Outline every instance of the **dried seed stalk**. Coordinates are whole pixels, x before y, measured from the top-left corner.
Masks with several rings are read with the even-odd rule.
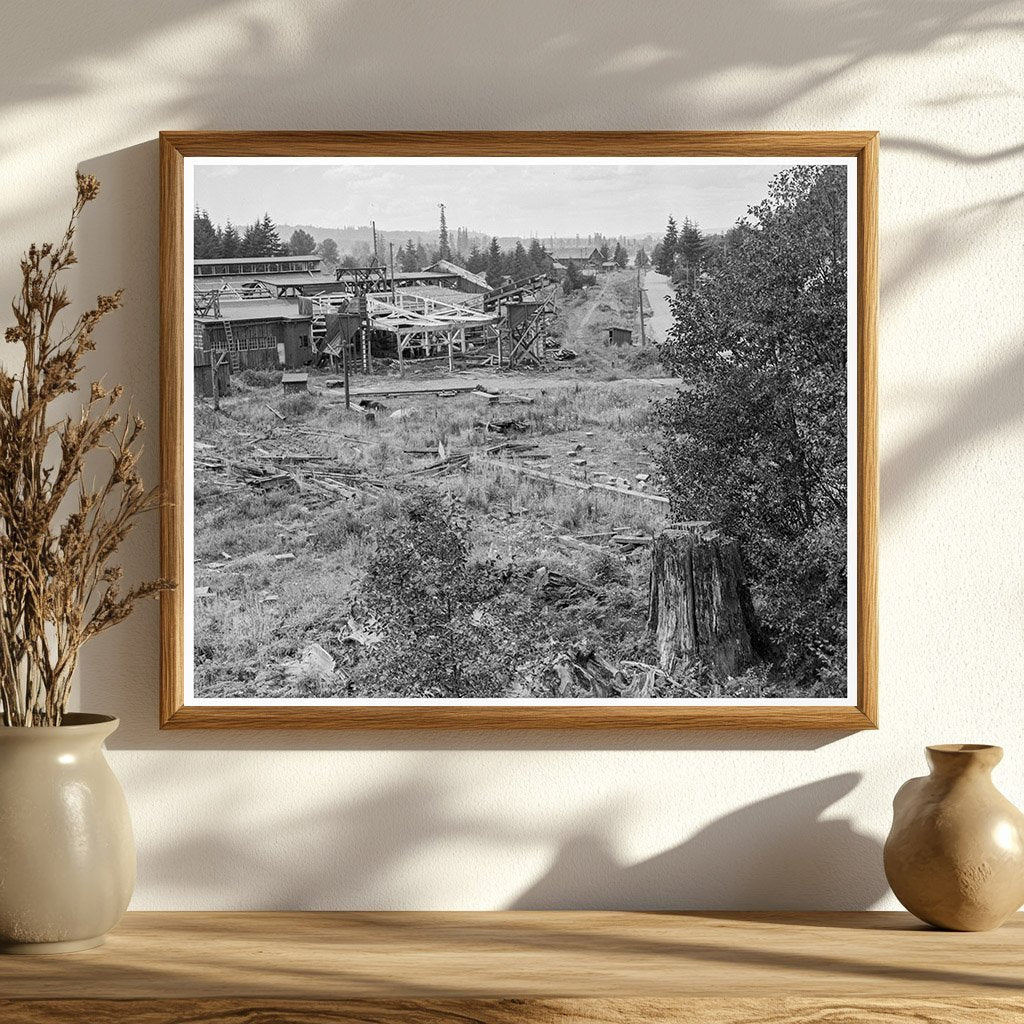
[[[158,489],[146,491],[137,470],[144,424],[140,416],[115,409],[124,392],[120,384],[109,391],[95,380],[79,416],[49,422],[50,405],[63,396],[77,392],[83,357],[95,348],[93,333],[101,319],[121,305],[122,291],[97,298],[96,306],[80,315],[68,331],[57,323],[70,301],[59,274],[77,262],[73,246],[78,217],[100,189],[96,178],[78,173],[76,203],[61,242],[31,247],[21,261],[22,287],[12,303],[15,324],[5,330],[6,342],[24,348],[21,372],[13,376],[0,369],[0,709],[4,726],[58,725],[68,705],[73,675],[82,644],[130,614],[136,601],[171,586],[162,578],[121,590],[122,569],[110,561],[138,516],[158,506]],[[93,452],[110,456],[110,473],[102,485],[85,483],[84,463]]]

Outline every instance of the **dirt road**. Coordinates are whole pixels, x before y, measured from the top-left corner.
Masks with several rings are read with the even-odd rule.
[[[644,286],[652,313],[646,322],[647,339],[649,343],[663,343],[667,338],[667,333],[672,324],[672,318],[668,302],[673,293],[671,282],[667,276],[650,271],[645,276]]]

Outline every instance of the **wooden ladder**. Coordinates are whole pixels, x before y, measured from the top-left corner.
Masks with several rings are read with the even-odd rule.
[[[233,372],[237,372],[241,369],[240,354],[236,346],[231,321],[223,318],[222,323],[224,331],[226,347],[229,355],[230,367]]]

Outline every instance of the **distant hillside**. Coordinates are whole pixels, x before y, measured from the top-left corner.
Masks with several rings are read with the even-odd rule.
[[[281,224],[277,225],[280,237],[286,241],[297,228],[306,231],[318,242],[330,237],[335,240],[343,254],[364,254],[372,251],[373,233],[370,225],[331,228],[307,224]],[[378,244],[383,256],[387,254],[388,243],[393,243],[397,252],[410,238],[415,245],[422,244],[428,247],[436,247],[439,233],[435,228],[428,230],[417,229],[377,231]],[[540,237],[540,241],[547,248],[585,247],[600,244],[598,235],[561,237]],[[650,234],[607,239],[613,247],[618,240],[631,252],[642,245],[650,252],[655,240]],[[492,236],[478,230],[468,230],[469,246],[477,245],[482,251],[488,247]],[[503,251],[513,249],[518,241],[528,247],[533,238],[525,236],[499,236],[498,241]],[[449,228],[451,241],[454,247],[457,227]]]

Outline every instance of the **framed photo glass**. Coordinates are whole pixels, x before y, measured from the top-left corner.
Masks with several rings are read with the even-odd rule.
[[[169,133],[161,134],[163,572],[179,586],[162,596],[162,723],[163,727],[479,728],[872,728],[877,724],[875,350],[877,304],[876,133]]]

